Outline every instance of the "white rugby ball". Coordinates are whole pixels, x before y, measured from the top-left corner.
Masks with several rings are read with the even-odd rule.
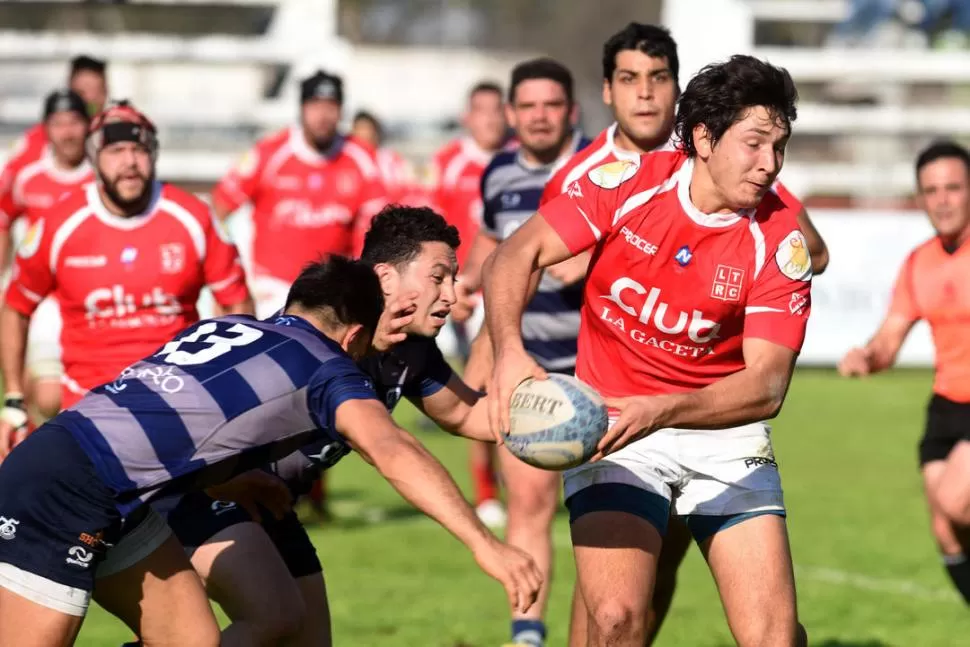
[[[526,379],[513,390],[510,406],[510,429],[505,439],[505,443],[510,452],[522,461],[539,468],[556,471],[563,470],[582,464],[595,454],[597,444],[606,432],[608,425],[607,409],[601,396],[593,389],[576,378],[560,374],[550,374],[546,380]]]

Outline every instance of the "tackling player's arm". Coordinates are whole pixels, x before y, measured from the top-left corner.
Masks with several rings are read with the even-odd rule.
[[[895,363],[896,357],[912,327],[921,317],[913,289],[914,255],[911,254],[904,263],[895,284],[890,308],[879,329],[864,347],[850,349],[838,364],[838,372],[845,377],[862,376],[888,369]]]
[[[308,390],[308,404],[321,428],[347,443],[378,471],[406,500],[439,523],[470,548],[479,564],[486,573],[502,582],[514,607],[521,612],[527,610],[535,602],[542,577],[533,561],[525,554],[503,544],[485,528],[447,471],[417,439],[396,425],[363,376],[348,359],[345,369],[334,360],[324,366],[314,377]]]

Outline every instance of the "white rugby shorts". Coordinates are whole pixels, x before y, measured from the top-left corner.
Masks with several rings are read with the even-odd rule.
[[[671,511],[678,515],[707,515],[720,516],[769,512],[784,512],[783,492],[770,438],[770,426],[765,423],[754,423],[724,430],[663,429],[630,444],[597,462],[584,464],[564,472],[564,496],[566,500],[584,489],[601,484],[624,484],[661,496],[670,503]]]
[[[59,379],[63,372],[63,367],[61,361],[61,353],[60,336],[62,328],[62,322],[60,309],[56,301],[51,297],[47,297],[40,303],[30,319],[25,362],[28,371],[35,379]]]

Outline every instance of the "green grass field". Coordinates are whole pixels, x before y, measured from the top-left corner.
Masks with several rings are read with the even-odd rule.
[[[916,447],[931,381],[929,372],[898,372],[858,382],[843,381],[830,372],[803,370],[797,374],[783,413],[774,424],[774,442],[785,485],[797,578],[800,614],[814,645],[829,647],[922,647],[970,645],[970,615],[949,584],[928,529],[916,459]],[[499,585],[478,572],[470,555],[442,529],[414,512],[361,460],[350,456],[331,472],[335,523],[312,531],[328,576],[336,645],[415,647],[495,647],[508,639],[504,595]],[[733,644],[706,566],[696,550],[692,550],[683,567],[673,608],[660,638],[659,645],[707,647]],[[556,521],[556,579],[548,617],[550,647],[565,645],[573,571],[565,513]],[[119,645],[131,636],[117,620],[94,608],[82,630],[79,645]],[[464,441],[436,433],[418,434],[454,474],[467,489]],[[402,409],[400,419],[413,427],[414,412]]]

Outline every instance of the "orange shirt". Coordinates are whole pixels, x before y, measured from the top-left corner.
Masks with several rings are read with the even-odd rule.
[[[894,288],[890,314],[903,317],[912,322],[922,319],[930,325],[936,351],[934,392],[953,401],[970,403],[970,298],[970,241],[951,254],[947,252],[939,239],[935,237],[916,248],[909,256],[902,267]]]

